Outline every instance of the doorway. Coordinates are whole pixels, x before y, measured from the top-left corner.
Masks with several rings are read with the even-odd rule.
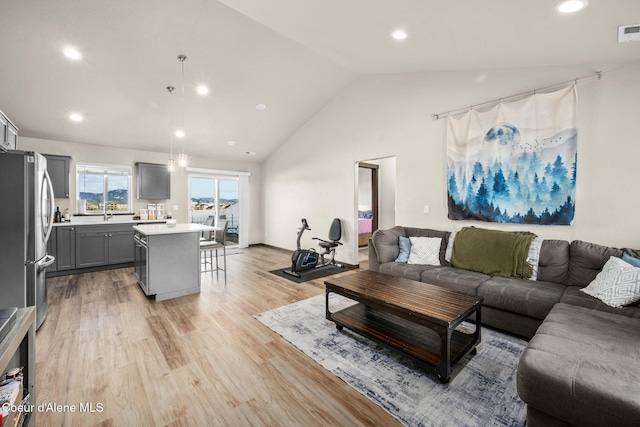
[[[378,228],[378,216],[379,212],[378,199],[378,173],[379,165],[370,163],[360,162],[358,165],[358,248],[367,246],[372,233]]]
[[[356,225],[355,229],[356,235],[356,261],[361,262],[368,260],[368,245],[370,236],[378,229],[387,229],[395,226],[396,158],[393,156],[385,158],[365,160],[356,163],[355,183],[356,197]]]
[[[204,224],[208,219],[212,219],[214,224],[217,224],[219,219],[226,219],[228,223],[228,227],[226,235],[226,241],[228,245],[237,245],[239,242],[240,224],[239,217],[240,200],[239,191],[239,180],[236,178],[190,175],[189,178],[189,223]]]

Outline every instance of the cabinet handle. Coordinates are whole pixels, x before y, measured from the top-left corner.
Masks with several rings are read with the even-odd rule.
[[[73,231],[75,230],[74,227],[71,227],[70,230]]]

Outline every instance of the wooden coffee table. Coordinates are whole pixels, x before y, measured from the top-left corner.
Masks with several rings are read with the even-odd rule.
[[[383,344],[399,350],[418,362],[425,368],[436,373],[444,384],[449,382],[452,371],[456,364],[469,353],[475,354],[477,345],[481,342],[481,297],[472,296],[441,287],[366,270],[360,272],[326,280],[326,318],[334,322],[340,331],[344,327]],[[329,296],[331,292],[359,302],[350,307],[331,313],[329,307]],[[476,314],[475,331],[469,335],[454,329],[470,316]]]

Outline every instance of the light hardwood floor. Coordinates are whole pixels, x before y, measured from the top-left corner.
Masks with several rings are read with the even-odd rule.
[[[251,316],[255,314],[324,293],[323,279],[297,284],[267,272],[288,265],[290,255],[283,251],[263,246],[255,246],[228,257],[228,284],[209,273],[202,274],[201,294],[160,302],[147,298],[136,283],[132,268],[57,277],[48,280],[49,313],[36,337],[36,372],[37,402],[76,406],[76,413],[68,407],[63,411],[37,412],[37,426],[381,426],[400,426],[397,420]],[[92,404],[95,412],[81,412],[80,404]]]

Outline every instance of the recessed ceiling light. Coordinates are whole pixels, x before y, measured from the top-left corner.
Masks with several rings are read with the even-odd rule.
[[[392,33],[392,37],[396,40],[405,40],[408,36],[406,32],[402,30],[397,30]]]
[[[260,111],[264,110],[266,107],[266,105],[261,103],[256,105],[256,109]]]
[[[586,0],[569,0],[567,1],[563,1],[557,4],[556,10],[562,13],[571,13],[576,12],[583,9],[587,7],[588,3]]]
[[[231,140],[227,142],[227,145],[232,146],[234,146],[236,143],[236,141]]]
[[[75,60],[79,60],[83,57],[82,56],[78,50],[74,48],[70,47],[66,47],[63,51],[65,55],[66,56],[71,59]]]
[[[248,156],[255,156],[256,154],[255,152],[251,151],[245,151],[244,154]]]
[[[83,116],[77,113],[72,113],[69,115],[69,119],[76,122],[82,122],[83,120]]]
[[[178,138],[184,138],[185,134],[185,132],[184,131],[179,129],[175,131],[175,136]]]
[[[199,85],[197,88],[197,93],[201,95],[206,95],[209,93],[209,89],[207,86],[203,85]]]

